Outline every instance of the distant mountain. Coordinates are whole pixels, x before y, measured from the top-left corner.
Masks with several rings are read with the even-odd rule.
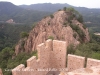
[[[13,4],[9,2],[0,2],[0,19],[1,21],[5,21],[9,19],[11,18],[9,17],[11,17],[23,9],[19,7],[18,7]],[[16,13],[15,14],[15,12],[16,12]]]
[[[22,10],[23,9],[9,2],[0,2],[0,14],[10,14],[12,12],[16,11],[17,12]]]
[[[39,10],[40,11],[53,12],[57,11],[58,9],[62,9],[64,7],[73,7],[71,5],[67,4],[61,4],[57,3],[57,4],[48,3],[44,3],[42,4],[38,4],[26,5],[21,5],[19,6],[26,9]]]
[[[6,21],[10,19],[12,19],[17,23],[28,23],[37,21],[44,17],[45,15],[49,15],[51,13],[40,11],[34,10],[30,10],[24,9],[13,4],[9,2],[0,2],[0,21]]]
[[[61,9],[65,7],[73,7],[83,15],[84,21],[88,27],[91,27],[92,25],[92,29],[95,25],[97,28],[100,26],[100,9],[91,9],[83,7],[77,7],[67,4],[61,4],[57,3],[57,4],[46,3],[40,4],[24,5],[17,6],[9,2],[0,2],[0,22],[10,20],[8,19],[13,19],[15,23],[32,23],[40,20],[45,16],[49,15],[60,9]]]
[[[55,4],[47,3],[42,3],[44,4],[38,4],[26,5],[22,5],[18,6],[26,9],[35,10],[41,11],[52,12],[58,11],[56,10],[61,9],[65,7],[73,7],[74,8],[82,14],[85,20],[85,21],[99,22],[100,22],[100,18],[99,16],[98,18],[98,14],[100,17],[100,10],[100,9],[91,9],[83,7],[77,7],[67,4],[58,4],[60,3]],[[95,19],[96,20],[93,19],[94,17]],[[98,20],[99,20],[99,21],[98,21]]]

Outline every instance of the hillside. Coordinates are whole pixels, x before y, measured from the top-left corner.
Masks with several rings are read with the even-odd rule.
[[[45,16],[51,13],[47,12],[46,12],[35,10],[29,10],[21,8],[9,2],[0,2],[0,22],[4,22],[10,19],[13,19],[15,23],[32,23],[38,21],[44,17]]]
[[[29,25],[25,24],[10,24],[4,23],[0,23],[0,50],[1,52],[3,48],[4,49],[6,47],[13,47],[21,37],[20,38],[20,33],[23,32],[29,32],[30,29],[31,31],[31,25],[27,24]]]
[[[44,18],[36,24],[37,25],[33,28],[34,29],[30,31],[28,38],[26,37],[20,40],[18,44],[16,45],[15,49],[15,53],[18,54],[20,52],[30,52],[36,50],[36,46],[39,44],[44,42],[48,39],[52,39],[52,40],[54,39],[59,40],[63,40],[67,42],[67,45],[73,44],[75,46],[79,44],[79,43],[88,42],[90,39],[88,31],[87,27],[86,29],[85,27],[82,23],[82,19],[81,15],[72,8],[67,8],[69,9],[64,8],[65,11],[62,10],[54,13],[54,14]]]
[[[20,5],[20,7],[27,9],[36,10],[50,12],[54,12],[58,10],[58,9],[62,9],[64,7],[72,7],[76,10],[81,13],[84,19],[84,21],[87,26],[88,28],[89,26],[89,29],[93,32],[100,32],[100,9],[91,9],[83,7],[77,7],[67,4],[58,4],[60,3],[55,4],[47,3],[42,3],[44,4],[39,4],[25,5]]]

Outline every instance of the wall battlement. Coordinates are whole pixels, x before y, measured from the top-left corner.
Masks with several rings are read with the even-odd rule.
[[[41,44],[37,46],[38,55],[38,59],[36,59],[36,56],[34,56],[27,60],[27,67],[25,68],[26,67],[22,64],[18,66],[14,69],[12,70],[12,74],[15,75],[46,75],[49,71],[50,70],[55,69],[58,71],[60,67],[61,68],[66,68],[66,51],[67,45],[66,47],[66,42],[62,41],[53,40],[53,41],[49,39],[50,40],[48,40],[44,43]],[[19,71],[15,69],[19,69],[21,71]],[[42,70],[46,70],[47,71],[40,71]],[[46,69],[50,69],[48,70]]]
[[[67,56],[67,52],[66,48],[67,50],[66,42],[62,41],[53,40],[53,41],[49,39],[50,40],[48,40],[44,43],[41,44],[37,46],[38,55],[38,59],[36,59],[36,56],[33,56],[27,60],[27,67],[26,67],[22,64],[21,64],[12,70],[12,75],[48,75],[47,73],[53,70],[54,71],[61,71],[61,69],[66,69],[66,68],[69,70],[65,71],[69,73],[66,75],[75,75],[75,73],[73,73],[73,71],[78,69],[83,68],[82,70],[85,70],[87,69],[84,69],[84,65],[86,64],[86,68],[88,68],[92,67],[91,69],[96,73],[94,75],[96,75],[97,71],[99,71],[97,75],[100,75],[100,66],[98,67],[96,67],[96,69],[93,67],[95,66],[96,66],[100,65],[100,61],[100,60],[99,60],[88,58],[86,62],[85,59],[85,57],[83,57],[75,55],[68,54],[68,56]],[[67,64],[67,68],[66,65],[66,59],[67,59],[66,57],[68,57]],[[85,74],[77,74],[80,75],[87,75]],[[65,74],[60,74],[63,75]],[[80,69],[79,71],[81,71]],[[78,72],[77,70],[76,72]],[[90,74],[92,75],[94,74]],[[95,69],[95,72],[94,70]]]
[[[68,71],[72,71],[76,69],[83,68],[85,63],[85,57],[78,56],[74,55],[68,54],[68,64],[67,65]]]

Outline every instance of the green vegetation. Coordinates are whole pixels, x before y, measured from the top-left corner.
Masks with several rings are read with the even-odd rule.
[[[73,20],[73,18],[77,19],[80,23],[83,23],[83,18],[81,14],[73,8],[71,7],[68,8],[64,7],[63,9],[66,13],[70,13],[68,20],[68,21]]]
[[[48,39],[50,39],[54,40],[54,37],[53,36],[49,36]]]
[[[26,32],[21,32],[20,35],[21,38],[24,38],[29,36],[30,35]]]
[[[12,69],[21,64],[25,64],[26,67],[26,60],[32,56],[35,55],[33,56],[37,56],[37,52],[36,51],[31,53],[21,53],[16,56],[15,57],[14,49],[12,48],[7,47],[3,49],[0,53],[0,68],[2,68],[4,75],[11,75],[11,71],[4,71],[8,69]]]
[[[82,15],[79,14],[78,17],[76,17],[79,22],[82,23],[83,23],[83,19]]]
[[[81,44],[75,48],[73,45],[69,45],[69,48],[68,46],[67,50],[69,54],[73,54],[86,57],[87,59],[87,57],[91,58],[98,59],[100,60],[100,36],[97,36],[92,34],[91,37],[91,41],[88,43]]]
[[[71,28],[78,33],[82,41],[84,41],[85,34],[82,30],[81,28],[80,30],[80,27],[76,25],[72,24],[70,24]]]
[[[87,28],[86,25],[83,25],[83,28],[86,29]]]
[[[73,7],[69,7],[65,10],[72,13],[78,13]]]
[[[21,42],[21,48],[19,48],[24,50],[25,40],[23,39],[22,38],[20,44]]]
[[[95,26],[98,25],[97,29],[99,29],[99,33],[100,31],[100,29],[98,27],[100,26],[100,9],[91,9],[83,7],[75,7],[68,4],[54,4],[48,3],[45,3],[41,4],[32,5],[26,6],[28,5],[25,6],[21,5],[23,6],[19,6],[26,9],[29,9],[41,11],[53,12],[53,14],[56,10],[66,7],[64,8],[68,7],[66,8],[72,7],[83,15],[84,21],[85,22],[91,22],[91,24],[89,26],[93,25],[93,27],[97,27]],[[42,6],[42,10],[41,8]],[[87,23],[86,25],[88,25]],[[51,8],[51,9],[50,10],[50,8]]]
[[[19,7],[12,4],[13,3],[4,2],[4,5],[1,1],[0,8],[1,9],[3,10],[0,12],[0,20],[2,21],[6,21],[10,19],[12,19],[16,22],[19,23],[31,23],[41,20],[44,16],[49,15],[53,13],[60,8],[60,9],[64,7],[67,7],[67,9],[70,8],[70,10],[74,9],[73,8],[82,14],[84,19],[84,22],[91,22],[90,24],[86,23],[87,27],[89,27],[89,29],[93,32],[100,32],[100,13],[99,9],[90,9],[82,7],[77,7],[69,8],[71,7],[71,5],[65,4],[52,4],[48,3],[40,4],[32,5],[26,6],[28,5],[22,6],[24,5],[19,6]],[[8,10],[9,9],[6,7],[12,8]],[[5,7],[2,7],[3,4]],[[42,10],[41,8],[42,6]],[[80,19],[79,21],[81,21]],[[34,11],[35,10],[37,11]]]
[[[21,53],[16,56],[15,55],[14,51],[15,45],[21,37],[22,38],[28,37],[28,32],[33,28],[36,26],[36,23],[33,24],[32,28],[30,24],[39,20],[43,18],[43,16],[50,15],[51,18],[54,18],[54,16],[49,14],[51,14],[51,12],[41,12],[45,10],[43,8],[42,11],[37,11],[22,9],[18,7],[11,4],[12,5],[8,8],[12,8],[10,9],[4,8],[0,14],[0,20],[2,21],[6,21],[12,18],[16,23],[20,23],[18,24],[13,24],[1,23],[0,21],[0,68],[4,69],[3,70],[4,75],[11,75],[11,72],[7,71],[4,70],[7,69],[12,69],[19,65],[20,64],[25,64],[26,67],[26,60],[32,56],[34,55],[37,56],[37,52],[29,53]],[[87,22],[88,21],[92,22],[90,24],[86,24],[86,26],[88,26],[90,31],[93,32],[100,32],[100,22],[99,24],[100,17],[100,13],[98,11],[90,9],[84,9],[80,10],[81,14],[83,14],[83,17],[78,12],[71,7],[67,8],[65,6],[63,10],[70,14],[69,18],[68,19],[68,23],[69,21],[70,25],[74,31],[76,31],[81,39],[78,40],[83,41],[85,36],[82,30],[76,25],[72,24],[72,21],[70,20],[76,19],[80,22],[83,23],[83,18],[84,16],[84,20]],[[69,45],[68,49],[68,53],[83,56],[87,58],[88,57],[98,59],[100,59],[100,36],[97,36],[92,34],[91,37],[91,39],[89,43],[82,43],[78,46],[75,48],[73,44]],[[26,41],[22,41],[21,44],[22,48],[24,46],[25,42]],[[53,36],[49,36],[48,39],[50,39],[54,40],[54,38]],[[63,25],[66,27],[67,26],[67,22],[66,21]],[[76,38],[77,34],[75,34],[77,33],[73,34],[74,38]],[[8,7],[6,3],[4,6]],[[83,26],[84,29],[87,27]],[[2,8],[2,6],[0,6],[1,10]],[[63,35],[62,38],[63,39],[64,39]],[[52,7],[55,8],[55,6]],[[50,23],[47,24],[50,25]],[[35,8],[37,9],[36,6]],[[53,9],[49,10],[50,11]],[[28,24],[23,24],[26,23]],[[41,10],[40,8],[39,10]],[[60,11],[59,9],[58,11]],[[94,13],[91,13],[92,12]]]
[[[80,13],[78,12],[72,8],[67,8],[66,13],[70,12],[70,13],[73,15],[69,16],[68,21],[69,22],[72,29],[76,32],[77,32],[80,38],[79,40],[81,43],[79,46],[75,47],[71,44],[70,46],[69,44],[69,48],[68,46],[67,50],[69,54],[73,54],[86,57],[87,59],[87,57],[96,59],[100,59],[100,36],[97,36],[93,34],[90,34],[91,38],[90,42],[88,43],[83,43],[84,39],[85,35],[86,36],[82,30],[81,30],[79,26],[72,23],[71,20],[73,20],[74,16],[79,22],[83,23],[83,19],[82,15],[78,14]],[[77,34],[75,33],[74,32],[73,37],[76,38]],[[86,26],[84,25],[83,24],[83,28],[86,29]],[[93,28],[90,29],[93,31],[95,31],[91,29]],[[91,28],[92,26],[90,25]],[[99,31],[99,28],[98,29]],[[96,31],[96,28],[95,30]]]
[[[28,31],[32,29],[31,26],[32,25],[22,24],[10,24],[4,23],[0,23],[0,52],[3,48],[7,47],[11,47],[15,45],[18,41],[20,38],[20,34],[21,32],[25,32],[25,35],[22,36],[29,36],[27,35],[29,34],[26,35],[26,33],[30,32]]]
[[[66,11],[67,9],[68,8],[64,7],[63,10]]]
[[[20,64],[25,64],[26,67],[26,60],[32,56],[34,55],[37,56],[37,52],[27,53],[21,53],[16,56],[15,55],[14,48],[15,50],[15,45],[18,41],[20,38],[20,37],[23,38],[28,37],[28,33],[30,29],[31,30],[32,29],[31,25],[21,24],[14,24],[0,23],[0,68],[2,68],[4,75],[11,75],[11,71],[4,71],[8,69],[13,69],[14,68]],[[25,43],[25,42],[23,39],[21,43],[22,49],[23,47]]]
[[[64,25],[66,28],[67,26],[68,22],[64,22],[63,26]]]
[[[15,21],[13,22],[20,23],[31,23],[31,24],[42,19],[43,17],[51,14],[50,12],[46,12],[34,10],[31,10],[27,9],[29,10],[21,8],[20,7],[13,4],[9,2],[0,2],[0,10],[1,8],[0,15],[0,21],[6,21],[10,19],[13,19]],[[2,7],[3,4],[5,7]],[[2,12],[1,13],[1,11],[2,11]]]
[[[32,26],[33,29],[37,24],[37,22],[35,22]]]
[[[76,38],[77,36],[76,32],[75,34],[74,32],[73,37]]]
[[[70,44],[67,48],[67,54],[74,54],[75,52],[75,48],[73,44]]]
[[[54,16],[52,15],[49,16],[52,18],[54,18]]]
[[[48,22],[48,25],[50,25],[50,22]]]

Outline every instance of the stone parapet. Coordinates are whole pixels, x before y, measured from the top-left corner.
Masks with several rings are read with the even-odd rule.
[[[80,68],[84,68],[85,61],[85,57],[78,56],[74,55],[68,54],[68,61],[67,65],[68,71],[72,71]]]

